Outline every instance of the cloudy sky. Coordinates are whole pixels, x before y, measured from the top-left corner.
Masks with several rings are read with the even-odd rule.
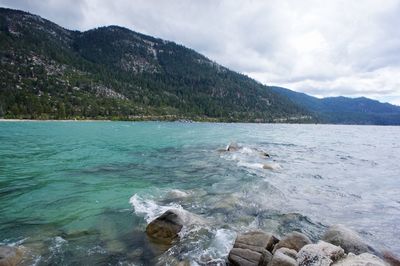
[[[327,1],[315,0],[195,0],[116,0],[109,1],[96,0],[0,0],[0,6],[21,9],[44,17],[70,29],[85,30],[104,25],[120,25],[140,32],[176,42],[196,50],[213,60],[236,71],[246,74],[267,85],[278,85],[320,97],[343,95],[351,97],[364,96],[400,105],[400,0],[331,0]]]

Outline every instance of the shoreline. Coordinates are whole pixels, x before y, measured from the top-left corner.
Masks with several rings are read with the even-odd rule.
[[[289,125],[315,125],[338,126],[368,126],[391,127],[399,127],[400,125],[392,125],[370,124],[341,124],[319,123],[292,123],[270,122],[254,122],[238,121],[230,122],[226,121],[208,120],[199,120],[183,119],[171,120],[149,119],[118,120],[106,119],[8,119],[0,118],[0,123],[3,122],[172,122],[195,123],[214,123],[219,124],[217,123],[230,124],[266,124]]]

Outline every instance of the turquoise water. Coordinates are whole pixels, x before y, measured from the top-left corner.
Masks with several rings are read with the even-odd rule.
[[[330,224],[341,223],[356,230],[378,250],[385,249],[400,253],[398,234],[400,230],[400,127],[256,124],[165,123],[155,122],[0,122],[0,243],[25,246],[29,252],[25,264],[48,265],[99,265],[147,265],[173,263],[180,260],[188,260],[200,264],[211,260],[222,263],[234,240],[236,232],[257,228],[270,231],[280,236],[292,230],[302,231],[316,240]],[[147,222],[171,207],[187,210],[207,221],[186,229],[179,243],[167,251],[149,241],[144,233]],[[242,149],[234,152],[221,152],[231,142],[237,142]],[[268,159],[260,155],[261,150],[272,156]],[[265,163],[272,169],[262,169]]]

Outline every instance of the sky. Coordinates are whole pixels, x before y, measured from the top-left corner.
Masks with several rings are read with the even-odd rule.
[[[247,75],[266,85],[277,85],[319,97],[339,96],[358,97],[363,96],[394,104],[400,105],[400,0],[265,0],[71,0],[0,0],[0,6],[24,10],[41,16],[69,29],[84,30],[107,25],[120,25],[139,32],[182,44],[203,54],[212,60],[233,70]]]

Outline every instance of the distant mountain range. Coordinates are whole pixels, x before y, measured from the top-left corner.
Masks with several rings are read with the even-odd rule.
[[[191,119],[201,121],[285,122],[308,123],[381,124],[400,124],[400,107],[382,103],[364,98],[352,99],[341,97],[320,99],[282,88],[265,86],[246,76],[230,70],[210,60],[201,54],[177,44],[148,36],[117,26],[103,27],[83,32],[68,30],[38,16],[21,11],[0,8],[0,117],[9,118],[52,119],[73,119],[168,120]]]
[[[364,124],[387,125],[400,125],[400,107],[398,106],[385,103],[363,97],[358,98],[336,97],[329,97],[320,99],[306,94],[293,91],[285,88],[277,87],[269,87],[270,89],[279,94],[287,97],[294,103],[310,111],[313,117],[317,118],[317,120],[323,123],[342,124]]]

